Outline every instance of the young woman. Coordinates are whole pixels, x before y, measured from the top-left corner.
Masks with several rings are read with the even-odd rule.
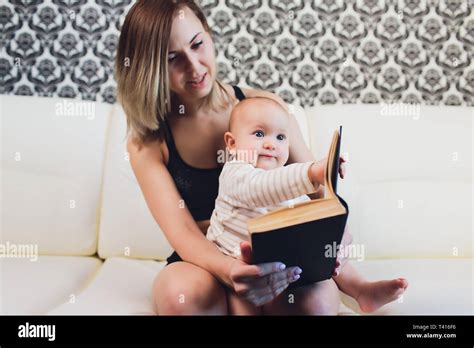
[[[227,85],[218,81],[211,32],[205,17],[193,0],[138,0],[127,14],[121,33],[116,63],[116,76],[118,84],[118,97],[126,113],[129,134],[128,149],[132,166],[150,211],[176,252],[168,258],[168,265],[157,275],[152,292],[156,313],[164,314],[336,314],[339,306],[338,288],[332,279],[294,290],[295,303],[289,303],[286,295],[278,296],[275,289],[283,283],[289,284],[295,272],[295,268],[281,270],[278,263],[251,265],[251,252],[249,243],[241,243],[242,260],[223,255],[205,236],[217,194],[219,175],[223,164],[217,161],[219,151],[225,151],[224,134],[228,129],[229,116],[233,106],[245,97],[262,96],[273,98],[287,109],[286,105],[278,96],[267,92]],[[291,144],[288,163],[314,161],[313,156],[304,143],[296,121],[293,117],[290,123]],[[255,306],[263,298],[270,298],[264,306]],[[320,196],[321,189],[314,196]]]

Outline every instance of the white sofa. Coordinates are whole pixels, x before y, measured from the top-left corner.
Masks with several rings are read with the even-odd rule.
[[[152,282],[172,249],[149,212],[129,163],[126,147],[124,114],[119,106],[68,99],[8,96],[2,95],[0,99],[2,136],[2,220],[0,241],[3,252],[0,261],[0,314],[154,314],[151,297]],[[364,251],[351,261],[362,274],[373,280],[405,276],[410,284],[404,297],[379,310],[376,314],[473,314],[472,165],[472,108],[422,106],[417,116],[387,114],[381,105],[345,105],[341,106],[320,106],[306,110],[296,107],[295,111],[307,141],[319,159],[324,156],[334,129],[343,124],[343,152],[348,152],[347,178],[340,182],[340,194],[348,201],[350,208],[349,228],[354,238],[353,245]],[[360,312],[355,302],[343,294],[340,314],[354,314]],[[35,257],[34,245],[38,247],[39,257]]]

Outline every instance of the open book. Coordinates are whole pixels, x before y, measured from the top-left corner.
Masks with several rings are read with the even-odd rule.
[[[341,140],[342,127],[335,131],[329,151],[325,179],[325,197],[297,204],[293,207],[287,207],[279,209],[249,220],[248,228],[251,238],[253,264],[279,261],[284,263],[287,267],[298,266],[303,270],[300,279],[290,285],[290,288],[301,286],[331,278],[335,267],[335,262],[346,224],[349,210],[346,202],[336,194],[339,166],[339,156]]]

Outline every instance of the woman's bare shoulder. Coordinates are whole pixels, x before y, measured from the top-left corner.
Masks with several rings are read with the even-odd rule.
[[[163,163],[167,153],[164,139],[161,137],[145,142],[140,142],[136,137],[129,136],[127,140],[127,150],[129,154],[130,158],[150,160],[150,159],[157,160]]]

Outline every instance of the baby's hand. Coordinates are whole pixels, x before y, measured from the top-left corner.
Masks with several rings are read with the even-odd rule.
[[[345,176],[346,171],[345,164],[347,161],[346,162],[345,158],[341,157],[339,159],[339,174],[342,180]]]
[[[314,163],[310,168],[310,178],[313,183],[317,183],[323,185],[324,185],[324,178],[327,165],[328,158],[326,157],[321,160],[317,162]],[[343,157],[339,157],[339,174],[342,180],[345,177],[346,171],[345,165],[346,161]]]

